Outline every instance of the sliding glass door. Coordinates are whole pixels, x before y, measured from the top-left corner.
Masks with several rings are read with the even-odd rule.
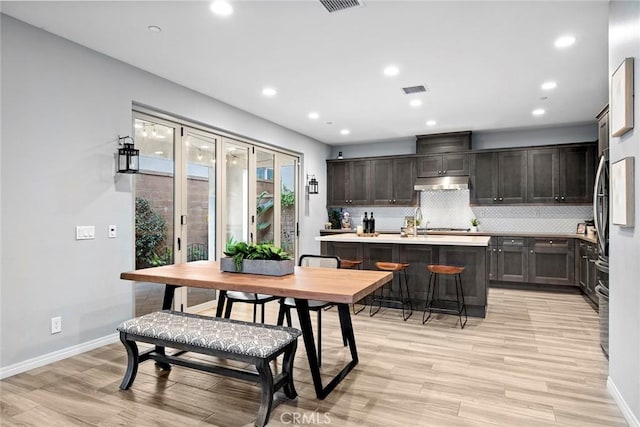
[[[297,257],[298,187],[298,157],[175,122],[136,111],[134,115],[135,143],[140,150],[140,172],[135,179],[135,197],[136,203],[135,222],[136,236],[135,245],[137,269],[176,263],[216,260],[222,255],[227,242],[232,240],[259,243],[273,243]],[[174,310],[196,311],[214,306],[215,291],[183,287],[175,292]],[[141,315],[160,309],[164,288],[154,284],[136,283],[135,315]]]

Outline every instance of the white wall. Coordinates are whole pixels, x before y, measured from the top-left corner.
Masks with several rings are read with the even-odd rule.
[[[609,76],[617,68],[625,57],[635,57],[634,64],[635,69],[634,128],[619,138],[610,138],[610,159],[612,163],[626,157],[633,157],[635,162],[635,228],[623,228],[614,225],[610,225],[610,348],[609,375],[614,394],[623,400],[623,409],[629,410],[631,414],[627,413],[627,420],[633,425],[639,425],[640,415],[640,287],[638,281],[640,274],[640,238],[637,230],[640,225],[638,218],[640,211],[640,1],[611,1],[609,19]]]
[[[120,272],[133,268],[133,242],[131,177],[118,175],[114,182],[113,163],[117,135],[132,134],[132,103],[136,102],[198,122],[286,148],[304,154],[304,172],[325,176],[328,146],[168,81],[5,16],[1,15],[2,150],[0,192],[3,207],[1,221],[1,338],[0,367],[5,368],[27,360],[113,334],[118,323],[132,314],[132,284],[119,279]],[[320,195],[312,197],[301,219],[301,252],[319,252],[319,246],[313,239],[326,220],[324,187]],[[75,225],[96,225],[96,240],[74,241]],[[50,335],[50,317],[62,315],[63,333]],[[117,224],[118,239],[107,239],[107,224]]]

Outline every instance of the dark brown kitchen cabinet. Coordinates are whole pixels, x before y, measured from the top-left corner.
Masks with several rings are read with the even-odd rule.
[[[424,178],[428,177],[449,176],[465,176],[469,174],[469,155],[466,153],[451,153],[447,154],[423,156],[417,157],[418,177]]]
[[[486,267],[486,258],[484,248],[457,246],[438,246],[438,263],[444,265],[461,265],[465,267],[462,277],[462,285],[464,296],[465,304],[473,306],[482,306],[486,305],[487,297],[487,287],[478,287],[476,283],[488,283],[488,273]],[[456,288],[453,283],[454,276],[450,276],[440,275],[437,290],[441,299],[456,300]]]
[[[526,202],[526,194],[527,164],[526,151],[520,150],[478,153],[471,155],[470,180],[470,202],[477,205],[484,204],[517,204]]]
[[[364,205],[368,203],[370,199],[370,160],[355,160],[353,161],[347,161],[327,162],[327,206]]]
[[[562,285],[574,285],[574,273],[575,269],[574,258],[574,250],[573,241],[569,239],[558,239],[530,238],[529,256],[528,281],[532,283]]]
[[[415,158],[406,158],[387,158],[370,160],[371,164],[371,205],[385,205],[412,206],[418,204],[418,193],[413,189],[416,176]]]
[[[498,241],[497,276],[497,280],[501,281],[516,282],[528,282],[528,261],[527,238],[521,237],[499,237]]]
[[[354,260],[363,260],[363,244],[358,242],[321,242],[321,248],[323,254],[331,254],[340,257],[341,259]]]
[[[598,157],[600,157],[603,153],[609,146],[609,109],[608,105],[597,115],[598,125]]]
[[[579,204],[592,202],[595,164],[595,146],[591,144],[556,148],[532,149],[528,150],[527,179],[527,203],[542,203],[546,204],[565,203]]]
[[[598,258],[596,245],[592,243],[583,241],[579,241],[578,245],[579,247],[578,253],[579,259],[579,270],[578,285],[583,292],[594,304],[598,305],[598,298],[594,288],[597,284],[597,272],[595,267],[595,263]]]

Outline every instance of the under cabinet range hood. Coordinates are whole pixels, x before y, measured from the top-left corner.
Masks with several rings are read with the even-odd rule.
[[[417,191],[440,190],[464,190],[469,188],[469,176],[446,176],[443,177],[417,178],[413,189]]]

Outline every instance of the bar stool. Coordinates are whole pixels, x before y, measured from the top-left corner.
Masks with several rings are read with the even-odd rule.
[[[404,263],[384,262],[376,262],[376,267],[378,270],[396,272],[400,275],[399,282],[399,298],[392,295],[393,287],[391,282],[389,286],[389,293],[387,297],[384,296],[384,289],[387,285],[382,286],[380,296],[376,295],[376,290],[372,295],[370,310],[370,316],[374,316],[379,311],[382,306],[382,302],[401,304],[403,320],[405,321],[412,315],[413,309],[411,300],[409,294],[407,276],[407,270],[411,264]],[[373,306],[375,302],[379,303],[377,310],[373,312]],[[405,306],[409,306],[409,314],[405,317]],[[403,294],[402,283],[404,281],[406,296]]]
[[[349,260],[341,258],[340,261],[340,268],[343,269],[356,269],[360,270],[363,262],[362,260]],[[362,311],[366,308],[366,303],[363,304],[363,307],[356,311],[355,306],[355,304],[352,304],[352,306],[353,314],[356,315]]]
[[[467,312],[465,303],[461,279],[461,273],[464,271],[464,267],[457,266],[437,265],[428,265],[427,268],[430,273],[427,292],[427,302],[423,314],[423,324],[427,322],[431,316],[432,312],[436,312],[448,314],[458,314],[462,330],[467,323]],[[439,292],[436,292],[438,298],[434,298],[434,292],[438,291],[439,279],[439,275],[454,276],[454,285],[456,289],[456,300],[451,300],[439,299]],[[462,314],[463,310],[465,315],[464,324],[462,321]],[[425,317],[428,309],[429,314]]]

